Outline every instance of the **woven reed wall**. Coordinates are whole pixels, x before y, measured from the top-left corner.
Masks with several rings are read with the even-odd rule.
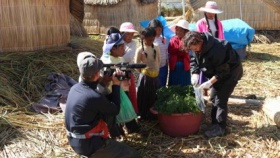
[[[73,36],[84,37],[88,37],[88,34],[83,26],[83,24],[76,18],[71,14],[70,27],[70,35]]]
[[[265,3],[262,0],[215,0],[217,2],[219,9],[225,11],[217,16],[221,20],[236,18],[240,18],[240,20],[242,15],[242,20],[246,22],[252,27],[257,30],[279,30],[280,28],[280,13],[272,9]],[[204,17],[203,13],[196,10],[200,7],[204,6],[207,0],[190,0],[192,6],[198,15],[195,16],[195,21],[203,17]],[[242,7],[240,11],[240,6]],[[241,1],[241,6],[240,3],[240,1]]]
[[[157,17],[158,10],[157,7],[157,2],[148,4],[141,4],[135,0],[124,0],[115,5],[85,5],[85,9],[84,26],[88,33],[93,34],[106,34],[107,30],[110,26],[115,26],[119,28],[122,22],[129,21],[133,23],[138,31],[142,29],[139,24],[140,21],[153,19],[153,18]]]
[[[270,7],[277,12],[280,12],[280,0],[260,0],[262,1],[266,4],[270,6],[268,7]]]
[[[70,11],[73,16],[81,23],[83,22],[84,14],[84,0],[70,0]]]
[[[69,0],[0,0],[0,20],[1,18],[0,27],[0,52],[23,51],[31,51],[50,47],[61,46],[65,45],[69,42],[70,38],[70,21]]]

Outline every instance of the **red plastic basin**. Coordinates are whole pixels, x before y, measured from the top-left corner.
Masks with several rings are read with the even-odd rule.
[[[198,132],[201,122],[203,114],[201,112],[197,114],[192,113],[176,114],[165,114],[159,113],[153,109],[150,109],[152,113],[157,114],[161,129],[164,133],[170,136],[175,137],[184,137]]]

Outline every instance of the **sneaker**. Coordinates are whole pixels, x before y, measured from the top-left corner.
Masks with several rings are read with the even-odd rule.
[[[225,129],[218,125],[213,125],[215,126],[211,127],[212,128],[204,133],[208,138],[210,138],[219,136],[223,136],[225,133]]]

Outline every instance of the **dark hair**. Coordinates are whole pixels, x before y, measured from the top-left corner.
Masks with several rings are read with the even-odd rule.
[[[215,14],[215,16],[214,20],[215,26],[217,30],[214,36],[214,34],[213,34],[210,28],[209,22],[207,17],[206,14],[205,12],[204,15],[208,26],[208,30],[212,35],[213,36],[217,38],[219,37],[219,32],[220,34],[219,29],[217,17],[217,14]]]
[[[148,27],[156,28],[159,27],[162,29],[162,42],[163,44],[165,40],[164,39],[164,29],[162,24],[158,19],[154,19],[150,21],[148,25]]]
[[[107,35],[109,35],[113,33],[117,33],[121,34],[121,33],[118,28],[117,28],[113,26],[111,27],[107,30]]]
[[[144,50],[144,38],[150,37],[154,37],[156,36],[156,32],[154,28],[152,27],[148,27],[144,29],[140,32],[141,38],[141,43],[143,52]],[[154,58],[156,58],[156,49],[155,51],[154,46],[152,43],[152,47],[154,50]],[[147,57],[147,53],[145,52],[146,57]]]
[[[190,49],[191,44],[192,45],[196,45],[200,43],[201,42],[203,42],[203,34],[195,31],[190,31],[183,37],[182,41],[183,39],[184,46],[188,49]]]

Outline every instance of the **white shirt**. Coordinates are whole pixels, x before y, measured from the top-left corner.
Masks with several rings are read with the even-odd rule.
[[[160,62],[161,60],[160,65],[160,67],[166,66],[168,57],[168,44],[166,40],[166,38],[163,44],[162,41],[163,40],[161,36],[160,37],[156,37],[154,41],[154,44],[158,46],[160,50],[160,58],[161,56]]]
[[[213,36],[215,36],[215,35],[217,31],[217,29],[215,25],[215,20],[214,19],[212,20],[208,19],[209,24],[210,28],[211,31]]]
[[[100,59],[105,64],[117,64],[123,62],[124,62],[124,61],[123,57],[115,57],[107,54],[105,55],[104,53]]]
[[[136,50],[136,43],[133,39],[130,43],[126,43],[126,42],[124,43],[125,49],[125,53],[123,57],[125,61],[125,62],[129,62],[129,64],[133,64],[134,63],[134,59]]]

